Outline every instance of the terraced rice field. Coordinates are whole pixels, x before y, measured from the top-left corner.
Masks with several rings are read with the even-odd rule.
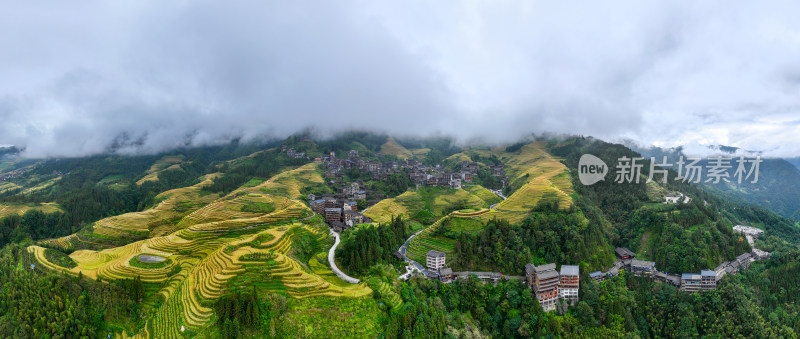
[[[227,292],[229,280],[252,269],[268,277],[264,280],[273,282],[274,291],[295,298],[305,298],[323,296],[355,298],[369,295],[373,291],[365,284],[354,285],[332,282],[324,266],[316,267],[317,271],[310,270],[288,255],[292,247],[292,230],[312,233],[322,237],[326,236],[321,228],[296,223],[252,228],[250,233],[231,233],[222,228],[215,228],[213,233],[208,228],[196,229],[192,227],[208,224],[199,224],[166,236],[147,239],[116,248],[99,251],[81,250],[69,255],[79,265],[71,270],[49,263],[44,256],[44,247],[32,246],[28,249],[44,267],[94,278],[113,279],[124,279],[139,276],[145,282],[162,284],[158,292],[165,300],[162,307],[157,310],[151,324],[154,337],[177,337],[181,326],[196,332],[209,325],[213,317],[212,302]],[[171,264],[161,268],[149,269],[130,266],[130,260],[144,253],[152,254],[171,259]],[[255,254],[271,258],[268,262],[254,263],[246,258]],[[292,209],[286,208],[283,213],[291,213]]]
[[[461,217],[455,217],[461,214],[453,213],[453,218],[448,221],[448,227],[450,231],[458,233],[462,232],[467,233],[476,233],[483,229],[485,222],[478,217],[483,214],[488,212],[488,210],[484,210],[479,212],[478,212],[477,216]]]
[[[208,232],[219,231],[236,230],[260,224],[274,223],[299,219],[309,216],[313,213],[303,204],[294,200],[293,203],[279,210],[266,214],[255,217],[225,220],[192,225],[187,229],[196,232]]]
[[[324,183],[324,180],[318,170],[319,164],[314,163],[310,163],[293,170],[282,172],[261,184],[256,186],[261,192],[279,195],[284,195],[294,199],[299,199],[304,195],[300,193],[301,188]]]
[[[329,282],[333,284],[341,287],[345,287],[350,285],[350,283],[344,281],[340,278],[331,270],[327,261],[327,257],[326,253],[322,252],[309,260],[308,265],[312,272],[317,275]]]
[[[392,217],[403,215],[407,218],[412,217],[424,209],[429,208],[432,214],[436,216],[442,216],[450,207],[463,204],[467,207],[478,208],[486,208],[498,200],[496,195],[481,186],[476,185],[467,189],[451,190],[453,189],[438,188],[427,193],[420,193],[420,191],[408,191],[394,198],[385,199],[370,207],[365,214],[375,222],[380,223],[387,223],[391,221]],[[481,198],[481,196],[488,197],[487,192],[494,198],[488,201]]]
[[[454,254],[455,240],[449,238],[438,236],[433,236],[428,233],[423,233],[413,239],[407,250],[407,256],[413,260],[422,263],[426,262],[426,253],[430,250],[434,250],[444,252],[448,254]]]
[[[270,195],[256,191],[255,192],[243,191],[234,192],[225,197],[207,205],[189,214],[180,222],[179,226],[186,227],[190,225],[218,221],[222,221],[234,219],[252,218],[259,217],[260,213],[246,212],[242,211],[245,206],[252,203],[267,204],[271,204],[277,210],[284,209],[295,203],[293,201],[283,196]]]
[[[174,156],[165,156],[160,159],[153,164],[147,171],[145,176],[136,183],[137,185],[141,185],[145,182],[150,181],[158,181],[158,174],[163,171],[170,169],[180,168],[180,163],[182,163],[184,158],[182,155],[176,155]]]
[[[93,224],[93,233],[98,236],[112,238],[136,236],[140,238],[150,235],[155,236],[162,235],[176,230],[175,222],[194,210],[212,202],[218,198],[218,194],[200,194],[201,188],[213,182],[218,173],[205,176],[200,183],[192,186],[170,190],[160,194],[155,199],[163,199],[157,206],[140,212],[127,213],[103,219]]]
[[[0,194],[4,193],[8,191],[14,190],[22,187],[12,182],[0,182]]]
[[[482,186],[478,185],[472,185],[470,186],[465,186],[464,190],[468,191],[471,194],[476,196],[485,202],[490,206],[494,204],[498,203],[503,200],[494,193],[488,189]]]
[[[413,260],[422,263],[426,263],[426,253],[430,250],[435,250],[444,252],[450,254],[454,253],[455,240],[440,236],[436,236],[432,235],[432,231],[441,223],[446,219],[442,218],[435,223],[423,231],[418,235],[412,239],[406,251],[406,255]]]
[[[422,157],[428,154],[431,150],[430,148],[420,148],[418,149],[412,149],[410,150],[413,155],[417,157]]]
[[[508,221],[513,224],[519,223],[527,217],[527,211],[523,212],[500,211],[496,210],[493,210],[486,213],[483,213],[475,217],[480,220],[484,223],[493,219],[504,219]]]
[[[396,157],[401,160],[405,160],[409,158],[413,157],[412,152],[407,149],[403,146],[398,143],[391,137],[381,146],[380,155],[392,156]]]
[[[54,178],[41,183],[35,186],[27,188],[22,191],[23,194],[28,194],[43,190],[48,188],[55,184],[55,183],[61,179],[60,175],[59,177]]]
[[[463,204],[464,206],[474,208],[484,208],[489,207],[489,204],[477,196],[463,189],[459,189],[436,196],[434,199],[432,211],[434,215],[441,215],[450,207]]]
[[[402,215],[408,217],[411,213],[407,206],[407,202],[408,202],[416,197],[416,192],[408,191],[394,198],[385,199],[370,207],[364,215],[370,218],[375,222],[380,223],[386,223],[390,222],[393,216],[396,217]]]
[[[512,187],[520,186],[510,197],[496,206],[498,211],[515,212],[522,212],[526,213],[532,208],[536,206],[540,200],[551,201],[557,200],[561,208],[569,208],[573,203],[571,196],[574,192],[568,170],[558,159],[547,153],[544,142],[533,142],[521,147],[517,152],[506,152],[498,147],[490,150],[470,150],[452,155],[447,160],[458,162],[471,161],[470,154],[475,154],[485,157],[493,155],[499,158],[506,165],[505,170]],[[512,215],[508,214],[509,219],[518,219]]]
[[[521,187],[505,200],[497,205],[496,209],[500,211],[527,212],[534,207],[543,199],[549,201],[557,200],[561,208],[565,209],[571,207],[573,203],[571,196],[574,192],[567,168],[555,158],[549,155],[544,149],[544,145],[539,142],[526,145],[521,148],[520,153],[508,158],[507,163],[509,177],[513,185],[519,182],[524,182]]]
[[[377,277],[371,277],[367,283],[372,289],[380,292],[381,296],[381,300],[387,304],[392,310],[396,310],[400,308],[404,303],[400,295],[394,290],[393,286],[387,283],[382,281]]]
[[[62,211],[61,207],[54,203],[44,203],[42,204],[0,204],[0,218],[2,218],[11,215],[21,215],[30,210],[36,210],[40,211],[44,213],[53,213],[57,212]]]

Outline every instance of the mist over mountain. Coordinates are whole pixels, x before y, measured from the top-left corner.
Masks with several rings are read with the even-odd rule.
[[[623,136],[647,145],[725,144],[750,149],[760,148],[775,156],[800,156],[798,106],[800,45],[796,38],[800,25],[793,14],[800,10],[796,2],[766,5],[717,1],[687,4],[664,1],[641,3],[618,1],[590,4],[575,2],[407,2],[396,4],[350,0],[330,4],[302,1],[287,3],[122,1],[73,4],[58,2],[6,3],[0,17],[0,44],[6,52],[0,65],[0,145],[17,145],[27,157],[76,156],[105,153],[146,154],[188,145],[219,145],[234,140],[281,139],[309,126],[325,134],[355,128],[408,136],[449,135],[461,141],[480,140],[491,143],[509,143],[530,133],[552,132],[595,136],[609,141]]]

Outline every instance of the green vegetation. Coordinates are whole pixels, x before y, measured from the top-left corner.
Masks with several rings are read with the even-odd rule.
[[[242,185],[244,187],[254,187],[259,185],[264,182],[264,180],[259,178],[253,178],[251,179]]]
[[[260,152],[251,157],[228,164],[223,165],[220,170],[226,174],[214,180],[213,183],[205,188],[212,192],[219,192],[223,194],[227,194],[243,185],[246,187],[252,187],[257,186],[256,182],[262,178],[269,178],[279,173],[281,169],[287,166],[300,166],[308,163],[308,159],[298,158],[291,158],[286,155],[275,150]]]
[[[124,330],[130,334],[143,327],[144,321],[140,313],[144,287],[139,280],[120,280],[103,283],[81,277],[74,277],[59,273],[50,272],[43,268],[29,269],[29,264],[39,264],[27,251],[24,245],[15,244],[4,247],[0,252],[0,283],[3,287],[0,293],[0,336],[10,338],[56,337],[93,338],[105,337],[109,332],[120,332]]]
[[[589,186],[576,183],[576,206],[585,213],[591,224],[601,225],[602,232],[612,245],[626,247],[656,262],[657,267],[668,272],[690,272],[713,268],[723,261],[732,259],[741,253],[751,250],[743,238],[732,233],[731,228],[735,224],[765,225],[767,232],[796,243],[800,240],[800,229],[795,224],[773,213],[749,206],[744,206],[730,202],[675,178],[678,174],[669,170],[669,179],[662,190],[683,192],[692,198],[690,203],[673,207],[653,203],[648,195],[648,188],[644,179],[637,183],[617,183],[608,179]],[[564,162],[576,178],[578,159],[583,154],[594,154],[608,164],[616,164],[616,160],[622,156],[635,157],[639,155],[624,146],[580,138],[574,138],[561,143],[551,142],[548,147],[554,154],[564,158]],[[649,172],[649,161],[644,162],[641,174],[646,177]],[[639,250],[642,245],[648,246],[643,252]]]
[[[48,261],[57,265],[63,267],[70,269],[76,267],[77,263],[71,258],[62,252],[57,250],[51,249],[47,249],[43,252]]]
[[[345,234],[347,235],[338,249],[336,255],[340,259],[343,269],[347,272],[353,274],[358,274],[366,272],[370,267],[376,264],[391,263],[395,263],[399,261],[393,254],[403,243],[408,235],[405,224],[401,216],[387,224],[371,227],[361,227]]]
[[[277,333],[274,327],[274,322],[285,310],[285,300],[274,303],[270,303],[266,300],[260,300],[255,293],[242,294],[238,293],[234,293],[231,295],[224,295],[215,302],[214,308],[217,315],[217,325],[221,338],[227,338],[248,337],[255,336],[262,333],[269,333],[271,337],[276,337]],[[276,296],[274,299],[282,298]]]
[[[46,214],[37,210],[29,210],[22,215],[13,214],[0,219],[0,248],[8,243],[14,243],[22,241],[26,239],[40,239],[63,236],[71,233],[71,229],[62,227],[62,223],[65,218],[64,214],[60,212]]]
[[[403,172],[384,180],[372,180],[361,171],[345,170],[345,181],[363,179],[374,194],[392,195],[367,211],[377,224],[359,225],[343,232],[336,258],[339,268],[362,279],[360,284],[348,284],[332,272],[326,256],[332,242],[321,216],[313,216],[303,200],[307,193],[332,193],[336,187],[325,182],[321,166],[306,159],[291,159],[274,148],[235,144],[135,157],[102,156],[79,159],[45,160],[8,166],[32,166],[28,177],[19,178],[11,192],[0,188],[2,206],[61,206],[47,212],[36,208],[0,217],[0,289],[0,337],[152,337],[159,338],[332,337],[336,338],[587,337],[796,337],[800,330],[800,264],[800,230],[794,222],[757,207],[739,204],[684,183],[616,184],[607,180],[588,187],[575,183],[577,160],[582,153],[596,154],[610,165],[621,155],[636,156],[626,147],[581,138],[516,144],[509,147],[458,149],[448,139],[394,140],[395,155],[380,152],[388,137],[366,133],[348,133],[319,143],[304,136],[293,136],[284,143],[313,157],[334,152],[343,158],[351,148],[370,160],[392,160],[405,155],[453,170],[464,160],[482,164],[476,182],[461,189],[423,187],[416,191]],[[576,264],[582,266],[581,302],[562,313],[543,313],[528,287],[514,279],[486,285],[473,277],[448,284],[417,278],[404,282],[397,279],[406,264],[393,255],[411,233],[428,227],[410,243],[407,255],[423,263],[425,252],[433,248],[448,253],[448,265],[455,270],[498,271],[507,276],[522,275],[526,263]],[[716,292],[685,294],[666,284],[624,275],[599,283],[589,281],[588,272],[611,267],[614,246],[626,246],[664,270],[679,273],[706,269],[751,249],[744,239],[730,230],[737,223],[767,230],[755,246],[773,253],[772,260],[754,263],[751,269],[722,279]],[[498,184],[487,165],[501,165],[511,181],[506,202],[485,188]],[[656,201],[663,192],[679,191],[693,198],[690,204],[666,205]],[[169,259],[156,263],[142,262],[142,253]]]
[[[240,208],[242,212],[255,213],[264,214],[269,213],[275,210],[274,203],[268,202],[248,202]]]
[[[385,315],[374,300],[370,297],[350,298],[316,297],[303,299],[290,299],[283,319],[279,323],[286,337],[331,338],[370,338],[378,336],[383,330],[382,324]]]
[[[561,264],[582,263],[586,269],[597,270],[610,267],[613,260],[613,255],[601,228],[592,224],[579,212],[565,212],[557,210],[548,210],[545,205],[532,213],[519,225],[512,225],[503,220],[490,220],[481,231],[474,235],[469,233],[452,229],[448,223],[444,223],[432,233],[445,235],[451,239],[458,239],[452,251],[454,257],[451,262],[455,268],[467,270],[485,269],[503,272],[507,274],[523,275],[525,263],[533,263],[538,265],[551,262]]]
[[[486,188],[473,188],[466,190],[462,189],[458,190],[447,187],[420,187],[420,189],[406,192],[394,198],[384,200],[373,206],[367,211],[366,215],[375,221],[385,223],[390,221],[392,217],[404,216],[407,220],[415,221],[425,225],[430,225],[451,212],[471,208],[488,208],[490,204],[496,201],[496,195],[486,195]]]
[[[323,250],[323,246],[325,237],[325,234],[316,234],[311,232],[305,228],[294,228],[286,234],[292,237],[292,249],[291,254],[300,262],[306,263],[317,253]]]

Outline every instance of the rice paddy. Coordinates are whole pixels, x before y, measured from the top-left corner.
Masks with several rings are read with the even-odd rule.
[[[304,203],[270,191],[277,189],[295,195],[306,185],[323,182],[313,163],[278,175],[258,185],[245,185],[223,197],[200,190],[218,175],[208,175],[197,185],[165,192],[158,196],[159,204],[147,210],[110,217],[96,222],[92,233],[80,233],[44,242],[49,245],[65,249],[76,248],[77,244],[99,241],[100,250],[83,249],[72,252],[69,256],[78,265],[73,268],[65,268],[48,261],[42,246],[29,246],[29,250],[43,267],[95,279],[112,280],[140,277],[143,282],[159,287],[145,303],[151,306],[152,317],[141,336],[163,338],[177,337],[206,330],[214,321],[213,302],[225,293],[242,285],[259,287],[263,292],[281,294],[294,299],[323,298],[365,298],[373,292],[366,283],[354,285],[344,282],[331,272],[323,250],[304,263],[294,257],[293,237],[310,235],[326,244],[327,228],[304,224],[313,214]],[[131,234],[143,234],[143,239],[107,249],[108,241]],[[253,212],[252,204],[262,208]],[[158,258],[158,262],[147,262],[151,258]],[[159,298],[163,301],[157,304],[153,298]],[[180,332],[182,325],[187,332]]]
[[[408,191],[394,198],[385,199],[370,207],[364,215],[370,218],[375,222],[380,223],[387,223],[391,221],[392,217],[396,217],[402,215],[407,217],[407,216],[411,215],[411,211],[409,210],[407,202],[415,198],[417,193],[412,191]]]
[[[18,189],[22,187],[22,186],[17,185],[16,183],[6,181],[4,182],[0,182],[0,194],[6,193],[6,192]]]
[[[273,177],[261,184],[255,187],[264,193],[287,196],[293,199],[298,199],[304,195],[300,192],[302,188],[324,183],[324,180],[317,169],[319,164],[313,163],[309,163],[293,170],[285,171]]]
[[[405,160],[414,156],[414,154],[403,146],[398,143],[391,137],[381,146],[380,155],[392,156],[396,157],[401,160]]]
[[[192,186],[165,191],[155,198],[161,201],[155,206],[140,212],[127,213],[102,219],[94,223],[90,233],[81,233],[42,242],[65,249],[78,248],[96,248],[110,247],[149,237],[163,236],[180,228],[175,224],[191,212],[219,199],[219,194],[205,194],[201,192],[202,188],[212,182],[219,174],[211,174],[202,178],[201,182]]]
[[[565,209],[571,207],[573,203],[570,195],[574,192],[569,174],[566,166],[546,152],[541,141],[524,145],[520,150],[520,154],[509,155],[506,162],[507,170],[512,187],[516,185],[521,185],[512,195],[496,206],[497,211],[520,212],[527,212],[538,204],[541,200],[550,201],[558,201],[560,208]]]
[[[44,190],[52,186],[58,181],[62,178],[60,176],[49,180],[47,180],[34,186],[27,188],[22,191],[23,194],[28,194]]]
[[[136,183],[137,185],[141,185],[145,182],[150,181],[159,181],[158,174],[161,172],[169,169],[173,169],[180,168],[180,163],[183,163],[184,155],[176,155],[174,156],[165,156],[160,159],[153,164],[147,171],[145,176]]]
[[[324,251],[317,253],[299,253],[294,246],[311,237],[323,245],[330,241],[327,228],[314,225],[313,213],[299,199],[307,187],[324,183],[317,164],[308,164],[281,173],[265,181],[252,180],[225,196],[201,190],[221,174],[206,175],[198,184],[165,192],[156,197],[158,203],[145,210],[106,218],[94,223],[91,230],[42,242],[63,249],[79,249],[68,255],[78,266],[67,268],[49,262],[42,246],[29,246],[29,250],[44,268],[97,279],[114,280],[139,277],[153,289],[144,304],[150,320],[141,333],[131,334],[137,337],[173,338],[214,332],[211,327],[215,320],[213,308],[215,300],[232,291],[255,287],[259,293],[278,294],[288,297],[290,307],[283,321],[301,337],[374,337],[379,334],[378,324],[385,315],[378,308],[399,309],[404,303],[392,283],[373,277],[354,285],[343,281],[331,271]],[[543,146],[535,143],[523,147],[519,152],[510,153],[494,150],[478,150],[481,155],[495,154],[508,164],[507,171],[512,181],[520,184],[520,188],[503,203],[494,193],[478,185],[466,185],[463,189],[427,188],[407,192],[374,205],[365,214],[376,222],[385,223],[400,215],[414,219],[419,228],[434,223],[410,243],[407,256],[423,263],[426,251],[433,249],[453,254],[455,240],[433,232],[439,224],[447,220],[450,231],[472,233],[481,230],[486,220],[505,217],[515,223],[523,219],[529,209],[542,199],[558,199],[564,208],[571,204],[571,181],[563,165],[543,151]],[[156,180],[159,172],[179,165],[183,159],[165,157],[154,164],[142,180]],[[424,153],[417,150],[413,153],[390,139],[381,153],[402,158]],[[0,205],[0,213],[24,213],[24,207],[9,208]],[[149,258],[160,258],[155,262],[148,262]],[[496,210],[488,208],[498,203]]]
[[[447,188],[431,188],[415,191],[408,191],[394,198],[385,199],[370,207],[365,214],[377,223],[389,223],[392,218],[402,215],[407,219],[412,218],[420,212],[426,210],[430,212],[433,217],[437,218],[448,214],[453,207],[460,207],[478,209],[486,208],[500,200],[499,198],[488,190],[478,185],[456,190]]]
[[[21,215],[25,213],[30,210],[36,210],[40,211],[44,213],[53,213],[62,211],[61,207],[54,203],[43,203],[41,204],[0,204],[0,218],[2,218],[11,215]]]
[[[212,303],[229,289],[229,280],[247,272],[260,276],[260,280],[272,283],[266,287],[269,292],[284,294],[293,298],[308,298],[321,296],[355,298],[369,295],[373,291],[365,284],[351,285],[338,280],[324,264],[300,263],[290,256],[293,231],[311,232],[321,237],[327,236],[322,230],[299,223],[278,223],[253,228],[246,232],[230,232],[221,228],[209,233],[209,229],[195,230],[191,227],[166,236],[147,239],[116,248],[99,251],[81,250],[69,255],[79,265],[72,269],[67,269],[48,262],[44,255],[44,247],[32,246],[28,249],[44,267],[105,280],[140,277],[143,282],[160,284],[162,288],[157,292],[166,300],[151,321],[155,337],[175,337],[181,325],[195,332],[208,325],[213,318]],[[139,258],[143,253],[168,259],[163,267],[155,268],[136,267],[130,264],[131,259]]]

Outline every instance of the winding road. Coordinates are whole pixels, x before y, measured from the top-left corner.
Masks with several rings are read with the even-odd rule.
[[[430,273],[432,272],[419,263],[407,257],[406,251],[412,239],[429,228],[434,225],[430,225],[416,232],[409,237],[400,248],[398,251],[401,255],[405,262],[412,264],[424,274]],[[507,197],[502,194],[502,191],[498,190],[491,190],[491,192],[495,194],[502,199],[505,200]],[[494,210],[494,209],[497,204],[494,204],[489,207],[490,210]]]
[[[343,280],[349,283],[353,284],[357,284],[361,282],[359,279],[351,277],[347,275],[338,268],[335,262],[335,251],[340,242],[340,238],[339,234],[332,229],[330,229],[330,234],[335,237],[335,243],[330,249],[328,254],[328,258],[331,269],[335,274]]]
[[[418,231],[410,236],[404,243],[398,251],[403,258],[405,262],[411,263],[413,265],[424,274],[431,272],[432,271],[427,270],[424,266],[417,262],[411,259],[406,256],[406,251],[412,239],[427,229],[427,227]]]

